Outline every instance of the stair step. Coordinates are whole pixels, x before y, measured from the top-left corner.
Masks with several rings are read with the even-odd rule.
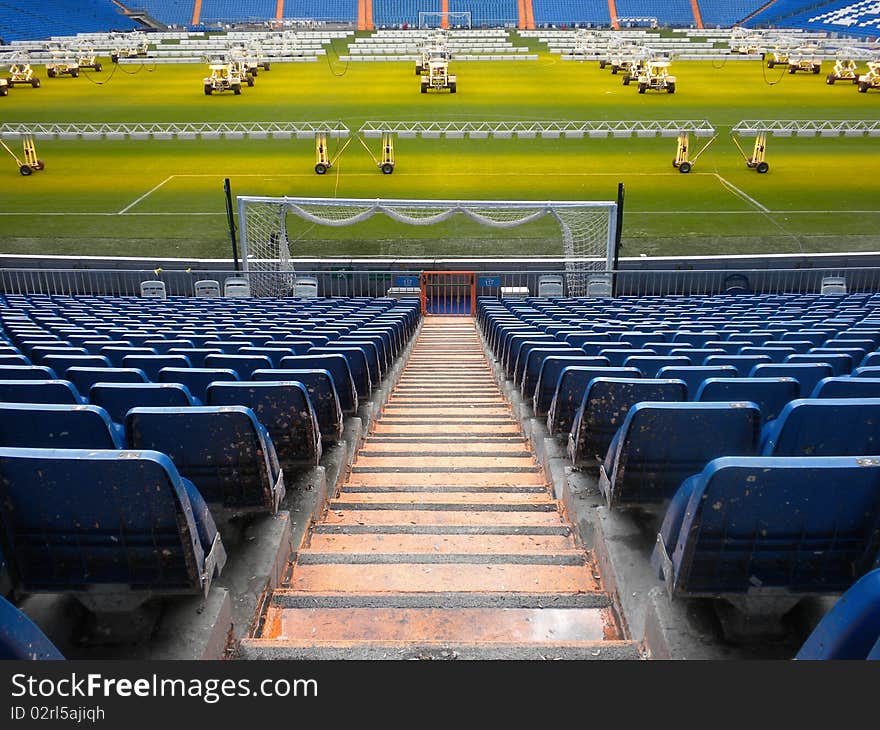
[[[575,546],[572,536],[552,535],[440,535],[396,534],[338,534],[316,533],[311,536],[308,549],[318,552],[339,552],[392,554],[393,553],[446,555],[472,552],[514,554],[538,554],[573,550]]]
[[[519,527],[549,527],[564,526],[565,523],[558,511],[505,512],[493,511],[467,511],[409,510],[384,510],[332,509],[327,512],[322,523],[329,526],[337,525],[344,526],[354,525],[377,526],[398,525],[411,526],[479,526],[502,527],[513,530]]]

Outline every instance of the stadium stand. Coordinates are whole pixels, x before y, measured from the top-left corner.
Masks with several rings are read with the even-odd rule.
[[[144,11],[154,18],[169,26],[188,26],[192,20],[195,0],[131,0],[125,4],[131,11]]]
[[[718,27],[727,28],[738,24],[765,4],[759,0],[698,0],[704,27]]]
[[[856,3],[849,0],[839,0],[823,3],[804,2],[803,0],[778,0],[769,7],[749,20],[747,25],[751,27],[773,26],[804,29],[814,31],[826,31],[854,36],[876,37],[880,32],[880,8],[871,0],[860,0]]]
[[[533,0],[535,22],[538,27],[550,25],[560,27],[564,25],[569,26],[598,26],[609,27],[611,23],[608,0],[585,0],[581,2],[574,0]]]
[[[358,14],[358,5],[357,0],[285,0],[284,9],[284,18],[293,19],[307,19],[326,22],[347,23],[356,23]],[[378,19],[376,23],[378,28]]]
[[[695,26],[695,19],[689,0],[669,0],[659,3],[648,0],[616,0],[617,17],[643,18],[656,17],[660,26],[687,27]]]
[[[448,5],[449,12],[471,11],[471,27],[476,28],[484,26],[515,26],[518,18],[517,0],[449,0]]]
[[[274,18],[276,10],[276,0],[250,0],[243,2],[236,0],[202,0],[200,22],[207,24],[218,22],[262,22]]]
[[[128,18],[109,0],[83,0],[73,3],[62,0],[42,0],[37,4],[20,0],[8,0],[0,4],[0,35],[7,43],[16,40],[37,40],[47,38],[51,35],[72,35],[80,33],[105,32],[111,30],[130,30],[138,27],[136,23]]]

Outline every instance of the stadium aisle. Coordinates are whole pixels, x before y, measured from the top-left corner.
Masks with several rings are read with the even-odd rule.
[[[259,637],[242,643],[243,656],[258,658],[615,658],[639,656],[634,642],[624,641],[592,556],[578,545],[559,503],[553,497],[523,435],[489,369],[473,321],[460,317],[427,317],[397,387],[358,456],[350,476],[298,553],[288,585],[274,592]]]

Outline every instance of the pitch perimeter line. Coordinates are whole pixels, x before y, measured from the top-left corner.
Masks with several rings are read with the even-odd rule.
[[[168,177],[153,188],[141,196],[117,213],[116,215],[123,215],[129,210],[137,205],[153,193],[160,189],[160,188],[173,179],[176,175],[170,175]]]
[[[770,209],[766,207],[740,189],[728,181],[717,173],[713,173],[722,185],[727,188],[741,199],[755,206],[761,211],[765,213],[771,213]]]

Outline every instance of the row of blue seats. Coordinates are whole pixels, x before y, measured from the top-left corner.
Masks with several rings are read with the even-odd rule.
[[[606,352],[574,352],[571,343],[558,343],[575,316],[557,301],[503,302],[481,301],[478,317],[488,342],[508,374],[536,406],[559,394],[548,383],[570,380],[581,389],[549,405],[554,417],[572,420],[569,436],[569,455],[577,466],[599,465],[599,489],[613,508],[660,508],[663,521],[651,561],[673,595],[723,597],[733,601],[760,590],[795,597],[841,593],[864,573],[880,565],[880,376],[868,366],[846,376],[834,376],[834,364],[751,363],[747,372],[737,371],[735,362],[720,366],[676,364],[654,370],[634,367],[639,361],[611,360]],[[880,340],[880,323],[871,321],[873,305],[862,297],[852,315],[822,331],[843,309],[840,299],[816,322],[817,336],[847,339],[850,332],[863,352],[873,351]],[[608,349],[609,338],[642,329],[629,323],[609,328],[608,312],[599,312],[579,325],[597,330],[586,334]],[[662,342],[682,344],[685,354],[706,344],[686,333],[704,334],[697,328],[665,329]],[[754,377],[756,368],[789,368],[788,377]],[[804,312],[799,308],[783,321],[801,327]],[[715,378],[714,367],[727,367],[733,377]],[[777,314],[791,303],[789,299],[767,309]],[[718,310],[697,299],[690,308]],[[718,323],[711,334],[717,337],[726,325]],[[678,311],[678,302],[661,305]],[[670,371],[690,379],[669,378]],[[651,357],[650,368],[663,365]]]

